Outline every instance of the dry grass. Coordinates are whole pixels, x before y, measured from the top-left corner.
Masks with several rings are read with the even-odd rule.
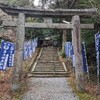
[[[5,71],[1,72],[3,71],[0,71],[0,96],[1,100],[10,100],[10,98],[11,98],[9,93],[10,89],[11,78],[12,74],[12,68],[9,68],[9,69],[4,72]]]
[[[100,96],[97,96],[97,85],[92,82],[88,81],[88,83],[85,79],[85,83],[86,91],[85,93],[81,93],[77,91],[76,87],[75,76],[74,74],[71,74],[71,77],[69,79],[70,85],[75,93],[79,96],[80,100],[100,100]]]

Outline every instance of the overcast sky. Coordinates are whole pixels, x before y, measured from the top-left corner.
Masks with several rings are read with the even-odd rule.
[[[54,4],[55,2],[55,0],[48,0],[44,6],[44,9],[48,9],[50,5],[50,4]],[[34,0],[33,4],[34,4],[35,7],[42,7],[42,5],[40,1],[41,0]],[[51,2],[50,3],[50,1],[51,1]]]
[[[34,5],[37,6],[38,6],[39,2],[38,4],[39,0],[34,0]]]

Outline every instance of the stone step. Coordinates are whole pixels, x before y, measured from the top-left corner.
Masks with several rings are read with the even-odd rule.
[[[27,77],[29,77],[29,78],[33,77],[38,78],[47,78],[50,77],[48,78],[52,77],[50,78],[55,77],[70,77],[70,75],[32,75]]]
[[[58,71],[52,72],[54,71],[49,72],[48,70],[48,72],[46,71],[42,72],[34,71],[30,73],[33,74],[60,74],[58,75],[62,74],[60,75],[65,74],[70,74],[68,72],[64,71]]]
[[[28,74],[28,77],[69,77],[71,75],[67,72],[32,72]]]
[[[47,61],[39,60],[39,63],[62,63],[59,61]]]
[[[49,71],[47,72],[56,71],[64,71],[64,69],[58,68],[60,69],[56,68],[55,69],[53,68],[37,68],[33,71],[42,71],[40,72]]]

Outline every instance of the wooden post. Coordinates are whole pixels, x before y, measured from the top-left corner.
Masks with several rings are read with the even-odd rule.
[[[67,38],[67,31],[65,30],[63,30],[62,39],[62,50],[66,49],[63,47],[65,47],[65,43]]]
[[[75,63],[75,67],[76,81],[76,86],[78,91],[83,92],[85,91],[84,83],[83,72],[83,65],[82,58],[81,45],[81,41],[80,26],[80,19],[78,15],[74,15],[76,16],[73,16],[72,21],[73,26],[72,33],[72,42],[74,49]]]
[[[22,60],[23,56],[23,49],[25,34],[25,25],[24,27],[25,23],[25,15],[23,13],[19,13],[18,18],[17,29],[16,40],[16,44],[15,57],[13,73],[12,78],[12,84],[11,89],[14,91],[16,91],[20,89],[20,81],[22,70],[22,62],[23,58]]]

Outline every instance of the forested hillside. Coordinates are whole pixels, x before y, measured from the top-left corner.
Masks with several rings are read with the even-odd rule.
[[[51,0],[40,0],[39,3],[40,1],[43,5],[41,6],[45,5],[46,6],[47,4],[49,10],[49,7],[54,9],[57,8],[63,8],[61,9],[65,8],[76,9],[80,9],[93,8],[97,9],[97,14],[92,16],[88,18],[88,17],[81,18],[81,23],[99,23],[100,21],[100,0],[54,0],[52,4],[52,2],[48,2]],[[98,31],[100,30],[100,29],[96,29],[92,30],[82,30],[82,40],[85,41],[87,47],[87,51],[88,59],[89,64],[91,64],[91,61],[94,61],[93,63],[95,63],[95,54],[95,50],[91,50],[91,46],[94,46],[94,34]],[[0,2],[10,5],[16,6],[20,6],[35,7],[33,3],[36,0],[0,0]],[[37,33],[40,35],[37,37],[43,37],[44,35],[49,36],[55,33],[62,33],[62,31],[52,30],[51,29],[47,30],[37,30],[33,29],[35,30],[26,30],[26,38],[29,37],[27,38],[33,37],[32,35],[28,34],[29,32],[33,33]],[[38,19],[33,18],[29,18],[26,20],[36,22],[41,22],[42,20],[43,19],[37,18]],[[54,22],[62,22],[62,19],[54,19]],[[67,21],[71,21],[71,18],[66,18]],[[72,35],[68,35],[68,40],[72,39],[71,38],[70,36]],[[53,37],[57,37],[58,40],[59,38],[58,39],[59,35],[57,34],[58,35]],[[61,43],[60,41],[59,43]],[[52,5],[54,6],[51,6]],[[61,42],[61,39],[60,40]]]
[[[65,8],[76,9],[80,9],[93,8],[97,9],[97,14],[92,16],[88,18],[88,17],[81,18],[81,23],[99,23],[100,21],[100,0],[54,0],[52,4],[52,2],[48,2],[51,0],[42,0],[38,1],[45,4],[43,5],[47,5],[47,6],[54,9],[55,8],[60,8],[64,9]],[[91,61],[94,61],[93,63],[95,63],[95,54],[95,50],[91,50],[91,46],[94,46],[94,34],[98,31],[100,30],[100,29],[96,29],[92,30],[82,30],[82,40],[85,41],[87,47],[87,51],[88,59],[89,64],[91,64]],[[33,4],[33,2],[36,0],[0,0],[3,3],[10,5],[16,6],[20,6],[35,7]],[[28,34],[29,32],[33,33],[37,33],[40,35],[37,37],[43,37],[44,35],[49,36],[55,33],[62,33],[62,31],[52,30],[51,29],[47,30],[37,30],[33,29],[35,30],[26,30],[26,38],[29,37],[27,38],[33,37],[32,35]],[[26,20],[36,22],[41,22],[42,20],[43,19],[37,18],[38,19],[33,18],[29,18]],[[62,19],[54,19],[54,22],[62,22]],[[71,21],[71,18],[66,18],[67,21]],[[71,38],[70,36],[72,35],[68,35],[68,40],[72,39]],[[53,37],[57,37],[58,40],[59,38],[58,39],[59,35],[57,34],[58,35]],[[61,43],[61,38],[60,41],[59,43]],[[52,5],[54,6],[51,6]]]

